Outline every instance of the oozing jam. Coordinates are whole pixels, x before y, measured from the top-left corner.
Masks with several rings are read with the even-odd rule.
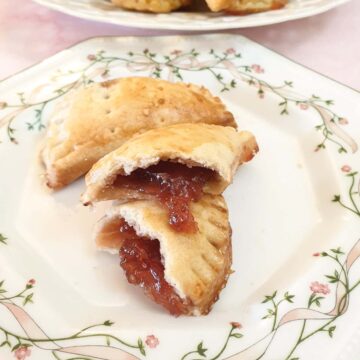
[[[119,229],[124,239],[120,252],[120,264],[125,272],[128,282],[135,285],[140,285],[144,290],[145,294],[157,303],[161,305],[165,308],[173,315],[178,316],[185,313],[189,304],[186,300],[182,300],[176,293],[174,288],[164,279],[164,266],[161,261],[160,245],[158,240],[152,240],[145,237],[139,237],[131,226],[130,227],[123,219]]]
[[[198,201],[201,197],[205,183],[214,176],[214,171],[199,167],[190,167],[182,164],[163,161],[157,164],[144,169],[137,169],[128,176],[119,176],[115,181],[114,186],[119,186],[130,189],[139,191],[145,194],[154,196],[167,208],[169,219],[169,224],[177,231],[191,233],[197,231],[197,225],[190,211],[190,203],[193,201]]]

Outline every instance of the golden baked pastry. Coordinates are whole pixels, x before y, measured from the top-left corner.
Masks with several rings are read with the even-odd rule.
[[[231,3],[224,11],[235,15],[243,15],[260,12],[279,9],[283,7],[287,4],[288,0],[232,0]]]
[[[86,190],[82,197],[83,203],[87,205],[93,202],[104,200],[111,200],[128,201],[134,199],[158,199],[168,210],[169,222],[177,231],[195,232],[197,228],[189,209],[189,202],[198,200],[203,193],[214,194],[221,194],[232,181],[234,175],[239,165],[251,159],[258,150],[256,140],[251,133],[245,131],[237,132],[234,128],[205,124],[178,124],[162,128],[154,129],[142,134],[135,136],[116,150],[110,153],[97,162],[86,176]]]
[[[128,177],[138,169],[146,169],[161,162],[175,163],[187,165],[183,168],[195,169],[199,167],[210,170],[213,174],[204,185],[204,193],[221,194],[232,181],[234,175],[239,165],[252,159],[258,148],[255,138],[250,132],[244,131],[239,132],[232,128],[205,124],[188,124],[184,123],[151,130],[139,135],[135,136],[120,147],[102,158],[95,164],[85,178],[86,182],[86,190],[82,196],[82,200],[84,204],[104,200],[115,200],[144,199],[153,198],[136,189],[137,181]],[[120,186],[122,178],[127,178],[136,182],[135,189]]]
[[[285,6],[288,2],[288,0],[206,0],[209,7],[212,11],[224,11],[233,14],[243,15],[253,13],[266,11],[271,10],[279,9]]]
[[[173,83],[163,80],[140,77],[130,77],[117,79],[101,83],[94,83],[67,96],[59,104],[51,117],[42,154],[42,158],[46,168],[47,183],[49,187],[57,189],[65,186],[87,172],[93,164],[106,154],[117,148],[134,135],[148,130],[173,124],[186,122],[214,124],[237,127],[231,112],[227,111],[220,99],[211,95],[205,88],[190,84],[180,83]]]
[[[157,13],[167,13],[180,8],[191,4],[192,0],[110,0],[113,4],[122,8],[132,10],[139,11],[143,11]]]
[[[166,211],[157,201],[135,201],[112,207],[103,219],[99,222],[96,232],[96,244],[101,249],[116,252],[120,251],[121,266],[124,270],[129,282],[141,286],[148,297],[165,307],[168,311],[177,316],[182,314],[191,315],[207,314],[210,310],[213,303],[218,299],[219,293],[226,284],[230,271],[232,258],[231,251],[231,232],[226,204],[222,196],[204,195],[198,202],[191,204],[191,210],[198,224],[199,231],[193,234],[180,234],[176,232],[168,225]]]

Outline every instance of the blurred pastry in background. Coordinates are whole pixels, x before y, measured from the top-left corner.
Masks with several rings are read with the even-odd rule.
[[[232,0],[227,8],[224,9],[224,11],[235,15],[243,15],[260,12],[279,9],[283,7],[287,4],[288,0]]]
[[[260,12],[279,9],[285,6],[288,2],[288,0],[207,0],[203,1],[185,0],[110,0],[115,5],[124,9],[147,12],[158,13],[167,13],[191,5],[199,12],[206,11],[202,8],[201,3],[206,3],[212,12],[216,12],[223,11],[230,14],[237,15],[243,15]]]
[[[207,4],[212,11],[216,12],[220,11],[224,11],[233,14],[244,15],[259,12],[278,9],[283,7],[287,4],[288,0],[206,0]]]
[[[111,0],[113,4],[122,8],[130,10],[150,12],[157,13],[167,13],[180,8],[191,4],[192,0]]]

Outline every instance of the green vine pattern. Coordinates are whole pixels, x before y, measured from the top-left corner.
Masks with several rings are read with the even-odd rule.
[[[8,139],[14,144],[18,143],[14,123],[18,115],[29,108],[33,110],[33,120],[26,122],[27,129],[40,131],[45,128],[44,112],[48,105],[81,86],[85,86],[95,81],[99,81],[113,76],[113,71],[125,66],[131,73],[158,78],[166,78],[172,81],[184,81],[186,74],[193,72],[203,72],[215,79],[219,86],[219,92],[228,92],[238,87],[239,83],[244,83],[254,88],[261,100],[265,97],[266,92],[273,94],[280,99],[279,103],[280,115],[290,115],[290,103],[302,110],[312,109],[321,121],[315,128],[322,135],[322,141],[315,147],[316,151],[326,148],[327,142],[335,145],[340,153],[347,153],[346,143],[355,152],[357,144],[339,128],[348,123],[347,119],[343,118],[329,108],[335,103],[329,99],[324,99],[316,95],[308,97],[293,92],[293,81],[285,81],[281,84],[274,85],[263,78],[264,69],[259,64],[243,64],[242,54],[231,48],[220,52],[210,49],[207,53],[201,54],[195,49],[186,51],[174,50],[166,54],[160,54],[145,48],[142,52],[129,52],[123,55],[111,55],[103,51],[87,55],[87,64],[78,70],[58,71],[57,75],[53,77],[50,90],[49,83],[39,86],[26,95],[22,92],[17,94],[19,100],[14,103],[0,101],[0,119],[0,126],[5,126]],[[47,87],[50,94],[45,99],[39,97],[39,93]],[[67,79],[71,79],[65,85],[57,86],[57,81]]]
[[[0,244],[5,245],[7,245],[7,240],[8,240],[4,235],[0,233]]]
[[[146,356],[145,345],[140,337],[134,345],[125,341],[109,333],[101,332],[94,332],[95,329],[103,327],[110,327],[114,325],[114,322],[107,320],[102,323],[88,326],[75,333],[68,336],[52,338],[46,336],[39,338],[32,337],[25,331],[21,320],[17,319],[20,325],[23,329],[23,332],[15,332],[6,328],[5,324],[0,324],[0,347],[8,347],[10,352],[12,352],[16,358],[21,360],[31,356],[31,348],[36,347],[37,349],[50,352],[54,359],[59,360],[92,360],[95,358],[102,359],[96,356],[65,357],[61,356],[61,347],[58,342],[69,342],[80,341],[83,339],[94,339],[97,345],[114,348],[123,347],[138,351],[142,356]],[[0,305],[7,307],[10,305],[22,308],[34,301],[34,294],[33,289],[36,283],[35,279],[30,279],[22,289],[14,294],[10,294],[5,286],[5,280],[0,281]],[[145,343],[151,348],[155,348],[159,342],[155,335],[151,335],[146,338]],[[50,349],[45,346],[56,345],[59,349]],[[6,239],[2,234],[1,238]],[[34,322],[34,326],[39,326]],[[130,358],[135,359],[135,357]]]
[[[344,202],[343,198],[339,195],[334,195],[332,201],[340,204],[344,208],[354,214],[360,217],[360,180],[358,176],[358,172],[352,172],[350,167],[347,164],[342,167],[343,172],[347,173],[345,176],[350,179],[350,184],[347,195],[347,202]]]
[[[264,301],[263,299],[262,303],[266,303],[270,302],[271,304],[271,308],[268,308],[267,311],[266,315],[263,316],[262,319],[273,319],[272,322],[272,326],[271,331],[273,331],[277,328],[277,324],[279,311],[279,307],[282,302],[286,301],[290,303],[293,303],[293,299],[296,295],[292,295],[287,292],[286,292],[280,300],[276,301],[277,291],[276,291],[271,295],[266,295]]]
[[[109,327],[115,324],[108,320],[102,323],[89,326],[81,330],[76,333],[66,337],[46,339],[35,339],[9,331],[3,327],[0,327],[0,333],[2,332],[5,338],[5,339],[0,345],[0,347],[7,346],[16,354],[17,349],[28,349],[34,346],[38,347],[39,349],[46,350],[40,346],[40,344],[53,343],[64,341],[77,340],[86,338],[101,339],[106,346],[110,346],[114,343],[131,348],[139,350],[142,355],[146,356],[144,344],[139,337],[138,343],[134,345],[128,343],[115,336],[104,333],[88,333],[87,330],[103,327]],[[50,350],[53,357],[57,360],[64,360],[64,358],[60,356],[56,350]],[[94,357],[81,356],[83,357],[77,357],[78,360],[93,360]],[[72,357],[70,358],[66,358],[66,360],[73,360],[76,358]]]
[[[300,333],[294,345],[290,350],[284,360],[292,360],[301,359],[298,357],[294,357],[294,354],[300,345],[315,335],[322,332],[327,333],[330,338],[332,338],[336,329],[336,325],[332,325],[336,320],[338,318],[343,315],[348,295],[360,285],[360,281],[355,282],[354,284],[350,285],[348,273],[345,269],[342,257],[346,254],[340,248],[332,249],[327,252],[317,253],[314,256],[326,257],[335,263],[336,267],[332,275],[324,275],[330,285],[340,283],[347,290],[340,301],[337,313],[327,320],[316,329],[306,333],[306,328],[308,320],[301,320],[302,322]],[[306,309],[321,308],[321,303],[330,292],[330,288],[328,284],[322,284],[316,281],[316,282],[311,283],[310,288],[311,292],[307,302]],[[273,295],[265,297],[264,303],[270,301],[274,304],[274,309],[271,313],[274,320],[272,327],[271,332],[276,332],[279,327],[278,323],[275,327],[276,321],[276,315],[279,311],[279,305],[285,300],[292,303],[295,296],[285,293],[283,298],[280,301],[276,302],[276,291]],[[259,357],[256,359],[261,359],[265,354],[265,353]],[[342,281],[342,274],[345,279]]]
[[[5,280],[0,281],[0,302],[7,301],[13,301],[22,300],[22,305],[24,306],[28,304],[29,303],[33,303],[33,297],[34,293],[30,290],[34,287],[35,281],[34,279],[30,279],[22,290],[15,294],[11,295],[6,295],[8,291],[6,289],[4,286]]]
[[[336,328],[335,321],[345,314],[350,302],[350,294],[360,286],[360,278],[356,281],[351,282],[349,273],[350,269],[347,265],[348,257],[340,247],[321,252],[314,253],[313,256],[327,259],[334,264],[334,269],[332,273],[324,275],[324,282],[314,281],[309,286],[310,293],[306,303],[306,307],[302,308],[297,307],[291,310],[284,312],[280,311],[284,303],[293,304],[296,296],[287,291],[280,296],[278,290],[269,295],[265,295],[262,304],[267,305],[266,312],[261,319],[270,321],[270,328],[268,333],[258,341],[242,350],[236,354],[225,358],[229,360],[257,345],[266,339],[270,339],[261,354],[255,358],[246,358],[249,360],[261,360],[269,351],[270,346],[279,328],[286,325],[291,320],[285,320],[292,313],[298,311],[314,311],[324,315],[324,318],[317,318],[316,321],[321,321],[318,327],[309,329],[309,323],[313,319],[309,318],[293,317],[291,321],[295,320],[301,322],[298,335],[294,344],[289,349],[287,354],[282,360],[300,360],[300,356],[296,354],[301,345],[318,334],[325,333],[331,338],[335,337]],[[343,202],[340,195],[335,195],[333,201],[338,203],[344,208],[350,212],[360,217],[359,206],[360,208],[360,181],[358,178],[358,172],[354,172],[349,165],[344,165],[341,169],[345,176],[351,179],[347,193],[349,204]],[[236,328],[241,328],[240,323],[230,323],[237,326],[231,325],[229,336],[225,340],[220,352],[215,357],[209,358],[205,356],[208,349],[203,349],[203,340],[199,343],[196,350],[186,353],[180,360],[190,359],[190,356],[199,355],[198,357],[191,357],[191,360],[210,360],[219,359],[228,347],[232,332]],[[322,303],[331,292],[331,285],[336,286],[336,296],[340,295],[333,311],[326,313],[319,312],[322,307]],[[244,335],[239,334],[238,339]]]
[[[187,353],[181,357],[181,360],[215,360],[220,359],[220,356],[223,354],[227,347],[231,338],[239,339],[243,337],[243,335],[237,330],[241,329],[241,324],[237,322],[232,322],[230,323],[231,327],[230,330],[222,347],[217,354],[213,355],[215,356],[208,357],[206,353],[207,353],[208,349],[204,348],[203,345],[203,341],[198,344],[196,348],[196,350],[191,351]],[[200,355],[201,359],[198,358]]]
[[[331,143],[337,147],[339,153],[347,153],[344,142],[355,152],[357,147],[344,136],[342,131],[337,130],[339,125],[343,126],[348,124],[348,120],[338,115],[330,109],[334,102],[315,95],[307,98],[292,92],[293,82],[287,81],[279,85],[273,85],[263,79],[262,74],[266,71],[258,64],[241,64],[242,55],[233,49],[228,49],[220,53],[213,50],[202,56],[194,49],[187,51],[175,50],[164,56],[144,48],[143,52],[130,52],[122,56],[112,56],[103,51],[86,56],[88,62],[82,69],[63,72],[59,71],[52,85],[51,95],[43,99],[38,98],[38,94],[46,85],[42,85],[34,89],[28,94],[18,93],[18,102],[14,103],[0,101],[0,126],[5,126],[8,139],[14,144],[18,143],[14,123],[18,115],[27,110],[33,110],[33,120],[26,123],[27,129],[40,131],[45,128],[45,110],[49,104],[80,87],[112,76],[112,71],[124,64],[130,71],[157,78],[164,78],[165,70],[169,80],[178,80],[183,81],[187,72],[206,72],[216,80],[222,93],[238,87],[239,80],[255,88],[260,99],[264,99],[266,91],[280,98],[279,107],[281,115],[289,115],[290,111],[289,105],[293,104],[303,110],[313,109],[320,118],[320,124],[315,127],[322,136],[322,141],[316,146],[315,151],[325,149],[327,143]],[[336,267],[333,273],[325,276],[329,284],[314,282],[309,286],[311,291],[307,303],[306,310],[320,308],[323,300],[330,292],[329,283],[345,288],[336,312],[315,330],[307,331],[308,320],[304,319],[297,340],[284,360],[299,360],[296,352],[303,343],[318,333],[327,333],[332,339],[336,329],[335,321],[346,312],[350,294],[360,285],[360,280],[351,284],[348,271],[345,267],[344,253],[340,247],[329,251],[313,254],[333,261]],[[0,347],[7,347],[19,358],[24,359],[31,354],[31,347],[42,349],[41,344],[88,338],[100,339],[107,347],[116,344],[138,350],[142,356],[146,356],[145,345],[140,337],[135,345],[128,343],[110,334],[88,332],[99,327],[110,327],[114,323],[108,320],[102,323],[89,326],[67,337],[35,339],[29,337],[25,334],[15,333],[1,326],[0,331],[4,337]],[[286,291],[282,296],[276,291],[270,295],[266,295],[262,303],[270,305],[262,319],[271,321],[269,333],[271,339],[265,350],[257,359],[261,359],[267,352],[272,340],[281,325],[281,304],[294,302],[295,296]],[[182,356],[180,360],[218,360],[229,346],[231,338],[240,339],[244,336],[239,331],[242,325],[232,322],[222,347],[212,356],[207,356],[208,350],[202,341],[191,351]],[[355,215],[360,216],[359,192],[360,182],[357,190],[358,172],[351,172],[351,168],[345,165],[342,169],[350,180],[347,203],[340,195],[335,195],[333,200]],[[35,280],[30,279],[22,290],[9,296],[2,280],[0,283],[0,304],[15,304],[20,301],[23,307],[33,302]],[[94,357],[81,356],[64,359],[55,349],[50,352],[56,360],[90,360]],[[157,346],[159,340],[152,335],[146,343],[151,348]],[[64,85],[56,87],[57,79],[72,78]],[[6,245],[8,240],[4,235],[0,233],[0,244]]]

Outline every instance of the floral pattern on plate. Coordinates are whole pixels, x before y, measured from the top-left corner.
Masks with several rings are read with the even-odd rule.
[[[46,106],[70,92],[99,78],[106,79],[110,77],[112,69],[125,65],[130,72],[144,74],[151,77],[159,78],[163,77],[170,81],[183,81],[183,72],[202,72],[216,80],[220,88],[220,92],[229,91],[237,87],[240,82],[253,87],[259,98],[264,99],[266,92],[274,93],[280,100],[279,107],[281,115],[289,115],[289,104],[297,105],[302,110],[312,109],[319,120],[319,124],[314,128],[322,134],[322,141],[315,146],[315,151],[325,148],[328,142],[335,144],[340,152],[346,153],[346,145],[355,153],[359,146],[341,127],[349,122],[329,108],[333,104],[333,100],[322,98],[316,95],[306,97],[293,91],[293,81],[285,81],[281,84],[272,84],[260,77],[266,71],[260,64],[244,64],[241,60],[241,53],[232,48],[224,49],[221,53],[210,48],[207,54],[201,54],[194,49],[185,52],[175,49],[166,54],[159,54],[147,48],[138,53],[129,52],[121,56],[109,54],[102,50],[96,53],[87,55],[88,63],[83,68],[70,70],[66,73],[60,73],[54,76],[53,80],[57,81],[75,74],[78,78],[74,81],[67,82],[58,87],[52,86],[48,83],[39,85],[28,94],[22,92],[18,93],[18,102],[9,104],[4,101],[0,101],[0,110],[11,110],[0,119],[0,126],[6,126],[8,138],[13,142],[17,143],[12,123],[21,112],[30,108],[34,110],[34,116],[32,121],[26,123],[28,130],[41,130],[45,127],[43,119],[43,113]],[[44,99],[38,95],[46,87],[52,95]],[[230,79],[224,79],[223,73],[230,75]]]
[[[314,123],[312,139],[317,139],[311,146],[313,158],[324,152],[336,155],[337,173],[342,187],[338,193],[329,194],[326,207],[336,206],[359,225],[360,211],[360,179],[355,169],[359,167],[357,137],[349,131],[354,128],[353,116],[343,116],[335,110],[335,100],[318,95],[302,95],[302,91],[297,88],[298,79],[273,79],[273,68],[259,60],[249,60],[245,49],[249,44],[248,40],[240,38],[239,46],[227,37],[207,37],[221,46],[197,47],[203,40],[194,38],[183,46],[173,46],[171,39],[165,49],[145,47],[140,39],[136,49],[126,50],[115,41],[108,39],[109,45],[103,49],[90,43],[79,53],[75,53],[82,65],[66,64],[52,68],[51,74],[35,85],[22,89],[18,84],[11,95],[0,90],[0,124],[2,128],[0,148],[5,146],[9,149],[21,149],[26,134],[45,130],[48,107],[63,96],[80,87],[95,81],[99,81],[126,74],[164,78],[173,81],[189,81],[195,73],[211,82],[211,91],[223,97],[242,91],[246,87],[257,105],[271,100],[277,104],[277,116],[291,120],[293,113],[307,114]],[[336,342],[337,333],[345,333],[338,325],[339,319],[349,319],[350,314],[356,314],[352,300],[360,283],[360,274],[356,267],[360,253],[360,243],[351,238],[337,243],[329,249],[322,247],[309,254],[300,254],[301,259],[311,258],[312,277],[294,290],[292,285],[275,287],[264,296],[259,296],[256,301],[261,314],[256,321],[265,332],[251,334],[251,327],[242,320],[243,314],[217,325],[214,331],[217,341],[211,342],[201,333],[196,335],[199,341],[191,339],[179,347],[176,357],[180,360],[253,359],[275,359],[293,360],[311,358],[312,350],[302,350],[308,342],[315,344],[321,333]],[[155,327],[133,341],[128,341],[101,329],[114,326],[114,322],[109,320],[77,330],[69,335],[49,336],[45,329],[47,324],[38,322],[31,308],[35,298],[34,288],[40,282],[38,277],[27,281],[21,290],[12,292],[7,289],[7,284],[13,284],[9,277],[0,281],[0,304],[17,324],[17,331],[9,330],[0,314],[0,333],[3,337],[0,346],[17,359],[35,358],[41,352],[57,360],[80,359],[124,359],[149,357],[159,359],[168,356],[161,348],[172,342],[164,332]],[[2,223],[0,238],[1,251],[14,246],[13,237],[5,230],[6,224]],[[277,338],[284,339],[283,329],[287,329],[294,339],[279,353],[276,344]],[[291,327],[295,323],[300,324],[297,328]],[[36,296],[36,302],[43,300]]]

